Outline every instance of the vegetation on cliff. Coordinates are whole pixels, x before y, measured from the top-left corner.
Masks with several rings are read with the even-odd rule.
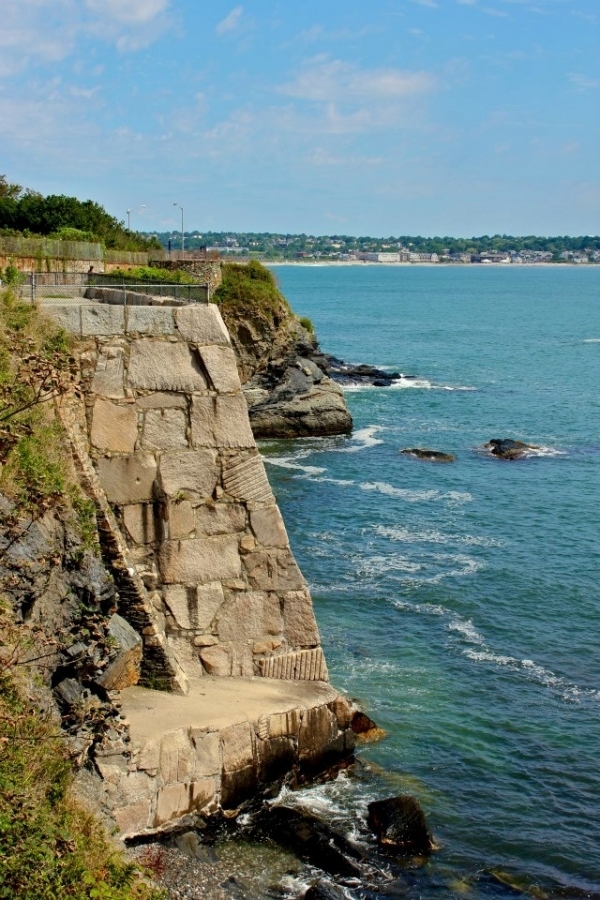
[[[3,174],[0,178],[0,231],[10,234],[40,235],[67,241],[87,241],[104,243],[105,248],[132,251],[142,251],[162,246],[151,236],[143,236],[126,228],[123,223],[108,214],[100,204],[91,200],[81,201],[76,198],[63,195],[52,195],[44,196],[39,192],[10,183]]]
[[[51,400],[65,391],[71,382],[69,344],[65,334],[40,315],[35,307],[19,302],[9,289],[0,294],[0,840],[0,900],[90,900],[147,900],[158,895],[118,853],[96,818],[78,803],[72,792],[73,768],[60,726],[60,717],[50,694],[50,676],[65,638],[42,622],[37,626],[23,619],[39,599],[37,589],[40,581],[56,583],[57,566],[70,565],[81,582],[80,557],[94,548],[95,522],[91,503],[80,492],[72,476],[63,436],[53,417]],[[37,523],[68,518],[78,540],[67,540],[65,562],[54,557],[48,560],[34,532]],[[93,610],[81,608],[81,599],[59,595],[61,613],[78,611],[89,630],[97,616]],[[83,629],[76,622],[77,637],[67,636],[71,641],[85,638]],[[32,553],[20,553],[29,538]],[[103,715],[103,706],[95,704],[96,715]]]

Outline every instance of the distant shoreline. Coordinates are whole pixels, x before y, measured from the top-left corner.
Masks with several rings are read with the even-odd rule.
[[[364,266],[408,269],[412,267],[422,267],[437,268],[441,267],[459,269],[477,269],[496,268],[511,269],[534,268],[546,268],[575,269],[600,268],[600,263],[566,263],[544,262],[535,263],[531,262],[523,263],[440,263],[422,262],[388,263],[358,260],[338,261],[334,260],[326,261],[313,260],[307,261],[283,260],[259,260],[262,264],[268,267],[277,266],[312,267],[333,267]],[[237,261],[224,259],[223,261]]]

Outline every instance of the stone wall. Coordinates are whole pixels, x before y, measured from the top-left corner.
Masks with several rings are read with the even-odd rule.
[[[148,265],[170,270],[182,270],[197,277],[200,283],[208,285],[211,297],[215,290],[221,285],[222,281],[221,263],[220,260],[213,260],[191,259],[183,260],[171,259],[152,259]]]
[[[84,402],[79,411],[80,425],[87,435],[89,454],[125,541],[133,575],[146,592],[153,611],[144,640],[147,648],[164,642],[188,678],[215,675],[326,681],[327,673],[308,589],[290,550],[287,535],[252,434],[229,337],[216,306],[158,307],[123,307],[92,303],[47,309],[66,330],[76,335]]]

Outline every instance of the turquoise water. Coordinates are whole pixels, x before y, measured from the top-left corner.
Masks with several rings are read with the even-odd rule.
[[[552,893],[600,892],[600,569],[598,555],[600,464],[600,268],[373,268],[277,267],[276,274],[296,313],[313,318],[323,349],[352,362],[367,362],[418,377],[395,388],[357,388],[345,394],[355,422],[353,437],[267,443],[262,448],[298,561],[311,587],[333,683],[361,700],[389,737],[361,754],[388,774],[367,785],[346,780],[313,793],[313,800],[350,825],[371,795],[408,791],[420,797],[440,849],[412,887],[410,896],[506,896],[506,890],[487,875],[498,870]],[[525,461],[502,462],[480,451],[481,445],[494,437],[519,438],[542,448]],[[455,464],[433,465],[400,454],[401,447],[423,446],[456,454]]]

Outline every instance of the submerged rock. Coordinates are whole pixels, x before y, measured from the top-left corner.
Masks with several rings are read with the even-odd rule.
[[[454,462],[456,458],[454,455],[439,451],[423,448],[407,448],[400,451],[403,454],[414,456],[416,458],[428,461],[437,462]]]
[[[368,823],[377,838],[379,846],[388,851],[403,855],[422,856],[429,855],[434,848],[433,841],[429,831],[424,813],[418,801],[413,797],[406,795],[370,803],[368,807]]]
[[[517,440],[507,439],[493,439],[483,446],[492,453],[491,454],[499,458],[509,460],[521,459],[531,450],[540,449],[535,445],[531,445]]]
[[[347,895],[342,888],[335,884],[323,880],[319,880],[309,888],[303,896],[303,900],[345,900]]]

